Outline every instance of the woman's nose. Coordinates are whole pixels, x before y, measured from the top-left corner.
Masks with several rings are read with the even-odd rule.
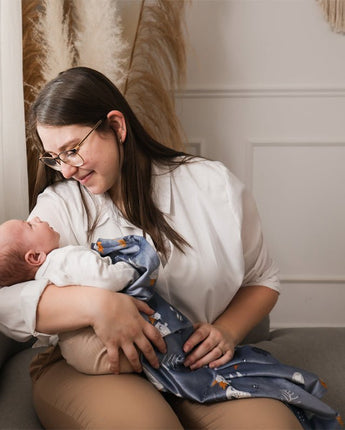
[[[32,220],[32,222],[37,223],[41,223],[41,219],[37,216],[35,216]]]
[[[78,168],[79,167],[72,166],[65,163],[61,163],[61,172],[65,179],[69,179],[74,176]]]

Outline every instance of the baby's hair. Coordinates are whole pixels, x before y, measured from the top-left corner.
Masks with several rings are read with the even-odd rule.
[[[16,250],[13,246],[9,245],[7,246],[3,246],[0,250],[0,287],[9,286],[22,282],[34,279],[35,273],[34,268],[29,265],[25,260],[24,256],[24,252],[20,248]]]

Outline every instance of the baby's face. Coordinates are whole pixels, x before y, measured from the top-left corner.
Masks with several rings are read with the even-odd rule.
[[[46,222],[42,221],[37,216],[30,221],[14,220],[7,221],[0,226],[0,244],[5,242],[7,240],[13,240],[17,243],[21,243],[24,248],[28,250],[32,249],[34,252],[42,251],[47,254],[51,251],[59,246],[60,235]]]

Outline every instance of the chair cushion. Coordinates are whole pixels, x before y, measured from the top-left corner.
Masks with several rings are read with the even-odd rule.
[[[29,367],[32,359],[39,351],[35,349],[28,348],[18,353],[6,361],[0,369],[0,428],[10,430],[30,429],[34,430],[43,428],[40,423],[35,413],[32,405],[31,384],[31,380],[29,374]]]
[[[6,336],[0,332],[0,369],[7,359],[18,352],[31,346],[34,340],[33,338],[27,342],[18,342]]]
[[[289,365],[301,368],[309,371],[319,376],[327,385],[328,391],[322,400],[330,406],[339,412],[343,419],[345,418],[345,327],[333,328],[320,327],[322,328],[298,328],[278,329],[271,332],[269,340],[259,342],[255,345],[266,350],[283,363]]]

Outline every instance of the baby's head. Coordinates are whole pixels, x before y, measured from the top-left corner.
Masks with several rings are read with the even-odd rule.
[[[41,221],[37,216],[30,221],[14,220],[10,220],[0,225],[0,286],[7,286],[32,279],[33,280],[38,269],[44,262],[48,253],[54,249],[59,247],[59,241],[60,235],[46,222]]]

